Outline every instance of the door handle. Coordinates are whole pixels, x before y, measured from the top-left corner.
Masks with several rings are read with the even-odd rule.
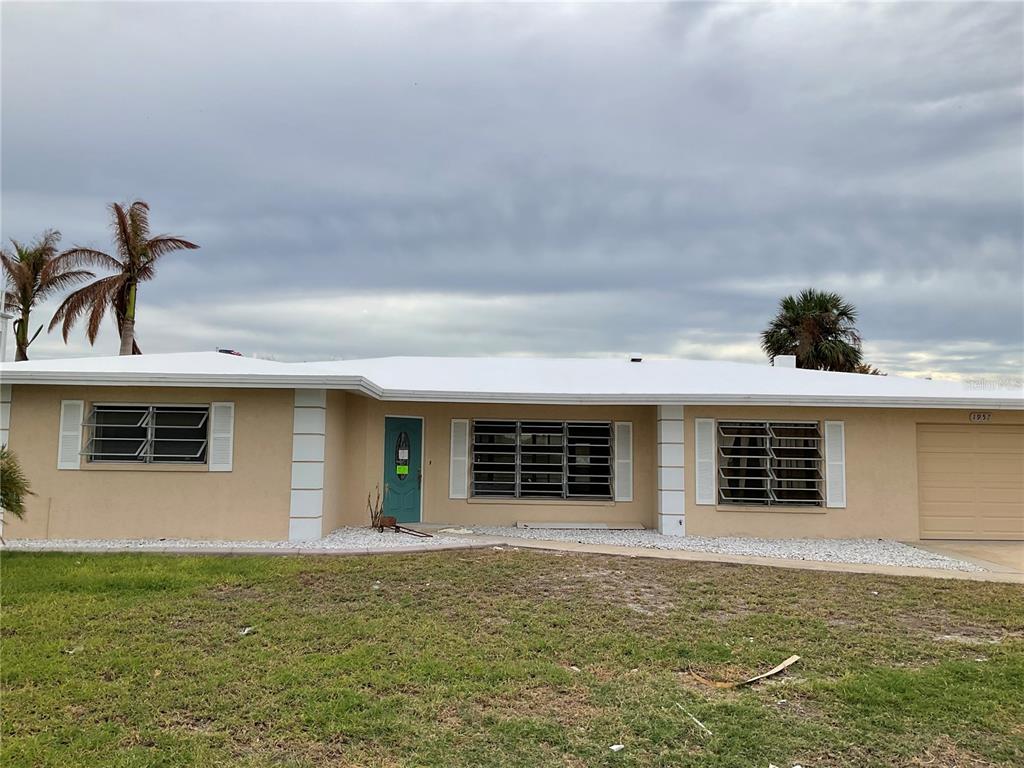
[[[422,489],[422,470],[418,470],[417,477],[418,489]]]

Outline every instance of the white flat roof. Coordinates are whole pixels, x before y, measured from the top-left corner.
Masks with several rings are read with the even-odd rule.
[[[322,388],[354,391],[376,399],[445,402],[493,402],[586,404],[725,404],[1024,409],[1024,386],[1003,389],[976,383],[813,371],[743,363],[674,359],[652,359],[637,363],[610,359],[396,357],[340,361],[288,363],[209,352],[59,359],[0,364],[0,383],[9,384],[287,388]]]

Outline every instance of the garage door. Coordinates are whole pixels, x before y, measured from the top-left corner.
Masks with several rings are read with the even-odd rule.
[[[1024,427],[995,425],[919,425],[918,430],[918,453],[920,536],[924,539],[957,539],[1024,540]]]

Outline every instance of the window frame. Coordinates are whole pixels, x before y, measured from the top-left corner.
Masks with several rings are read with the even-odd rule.
[[[784,507],[818,509],[826,507],[825,447],[823,423],[818,420],[721,419],[715,421],[714,441],[715,475],[715,496],[717,505],[753,508],[775,508]],[[759,445],[725,445],[723,438],[746,437],[764,441]],[[731,463],[729,459],[743,459],[762,462],[762,467],[741,466]],[[785,430],[807,430],[813,428],[815,435],[785,434]],[[749,481],[747,485],[727,486],[727,480]],[[744,491],[764,491],[760,496],[743,496]],[[726,429],[743,430],[748,433],[725,434]],[[798,464],[809,461],[814,463],[809,466]],[[800,456],[814,451],[814,455]]]
[[[615,497],[615,450],[614,421],[505,418],[470,419],[468,446],[468,498],[473,500],[524,501],[539,503],[584,501],[613,502]],[[587,484],[580,481],[572,482],[573,477],[590,479],[603,487],[607,477],[607,491],[598,494],[573,492],[570,486]],[[557,492],[545,493],[524,489],[523,474],[546,476],[560,475],[558,482],[536,480],[525,482],[530,487],[558,486]],[[481,443],[478,438],[480,425],[490,425],[495,431],[489,434],[514,436],[512,442]],[[510,468],[503,471],[489,471],[487,464],[480,464],[478,457],[483,454],[497,456],[508,455],[512,461],[489,462],[492,466]],[[558,451],[542,449],[557,447],[549,443],[523,443],[524,435],[559,437]],[[571,428],[585,428],[601,427],[607,432],[607,445],[601,442],[604,435],[570,435]],[[573,451],[585,445],[594,445],[607,451],[606,457]],[[480,494],[479,486],[482,482],[496,486],[512,486],[505,493],[500,489]],[[559,457],[551,462],[523,461],[524,455],[534,457],[549,455]],[[478,474],[511,476],[511,480],[479,480]],[[603,472],[578,472],[579,467],[600,466],[605,468]],[[548,469],[531,469],[531,463]],[[485,450],[489,446],[499,446],[498,450]],[[588,437],[598,441],[587,442]],[[585,455],[587,460],[579,460]]]
[[[120,465],[125,466],[160,466],[201,467],[208,466],[211,438],[212,407],[211,403],[156,403],[94,402],[89,404],[82,426],[85,431],[85,441],[80,453],[87,465],[98,466]],[[144,413],[136,424],[112,425],[97,424],[95,418],[97,410],[118,409],[130,412],[136,411]],[[96,440],[115,440],[138,441],[142,443],[134,454],[103,454],[89,449]],[[202,412],[202,418],[197,426],[161,425],[157,423],[157,413],[161,410],[176,412]],[[194,456],[160,454],[155,449],[155,443],[175,442],[202,443]],[[104,426],[112,426],[146,430],[144,437],[96,437],[96,428]],[[160,435],[158,431],[175,429],[204,430],[203,438],[173,438]],[[103,458],[104,455],[114,458]]]

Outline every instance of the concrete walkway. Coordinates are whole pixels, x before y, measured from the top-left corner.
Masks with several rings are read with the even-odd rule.
[[[982,572],[968,572],[943,569],[907,567],[867,564],[857,564],[733,555],[681,550],[663,550],[648,548],[592,544],[582,544],[577,542],[528,539],[460,534],[470,538],[478,538],[487,544],[539,550],[616,555],[629,557],[755,565],[815,571],[938,578],[1024,584],[1024,573],[1005,569],[999,569]],[[985,567],[993,564],[977,563]],[[911,546],[918,546],[918,542],[913,542]]]
[[[904,542],[920,549],[973,563],[994,572],[1013,574],[1024,574],[1024,541],[977,541],[950,540],[946,541],[926,541]]]
[[[292,546],[258,547],[229,545],[223,546],[185,547],[172,545],[157,547],[101,546],[75,546],[58,544],[28,548],[0,546],[0,552],[33,554],[51,552],[93,554],[164,554],[208,556],[260,555],[275,556],[326,555],[349,556],[385,555],[481,549],[490,548],[495,544],[481,540],[468,543],[435,545],[425,544],[415,544],[387,547],[358,547],[348,548],[305,546],[300,545]]]

